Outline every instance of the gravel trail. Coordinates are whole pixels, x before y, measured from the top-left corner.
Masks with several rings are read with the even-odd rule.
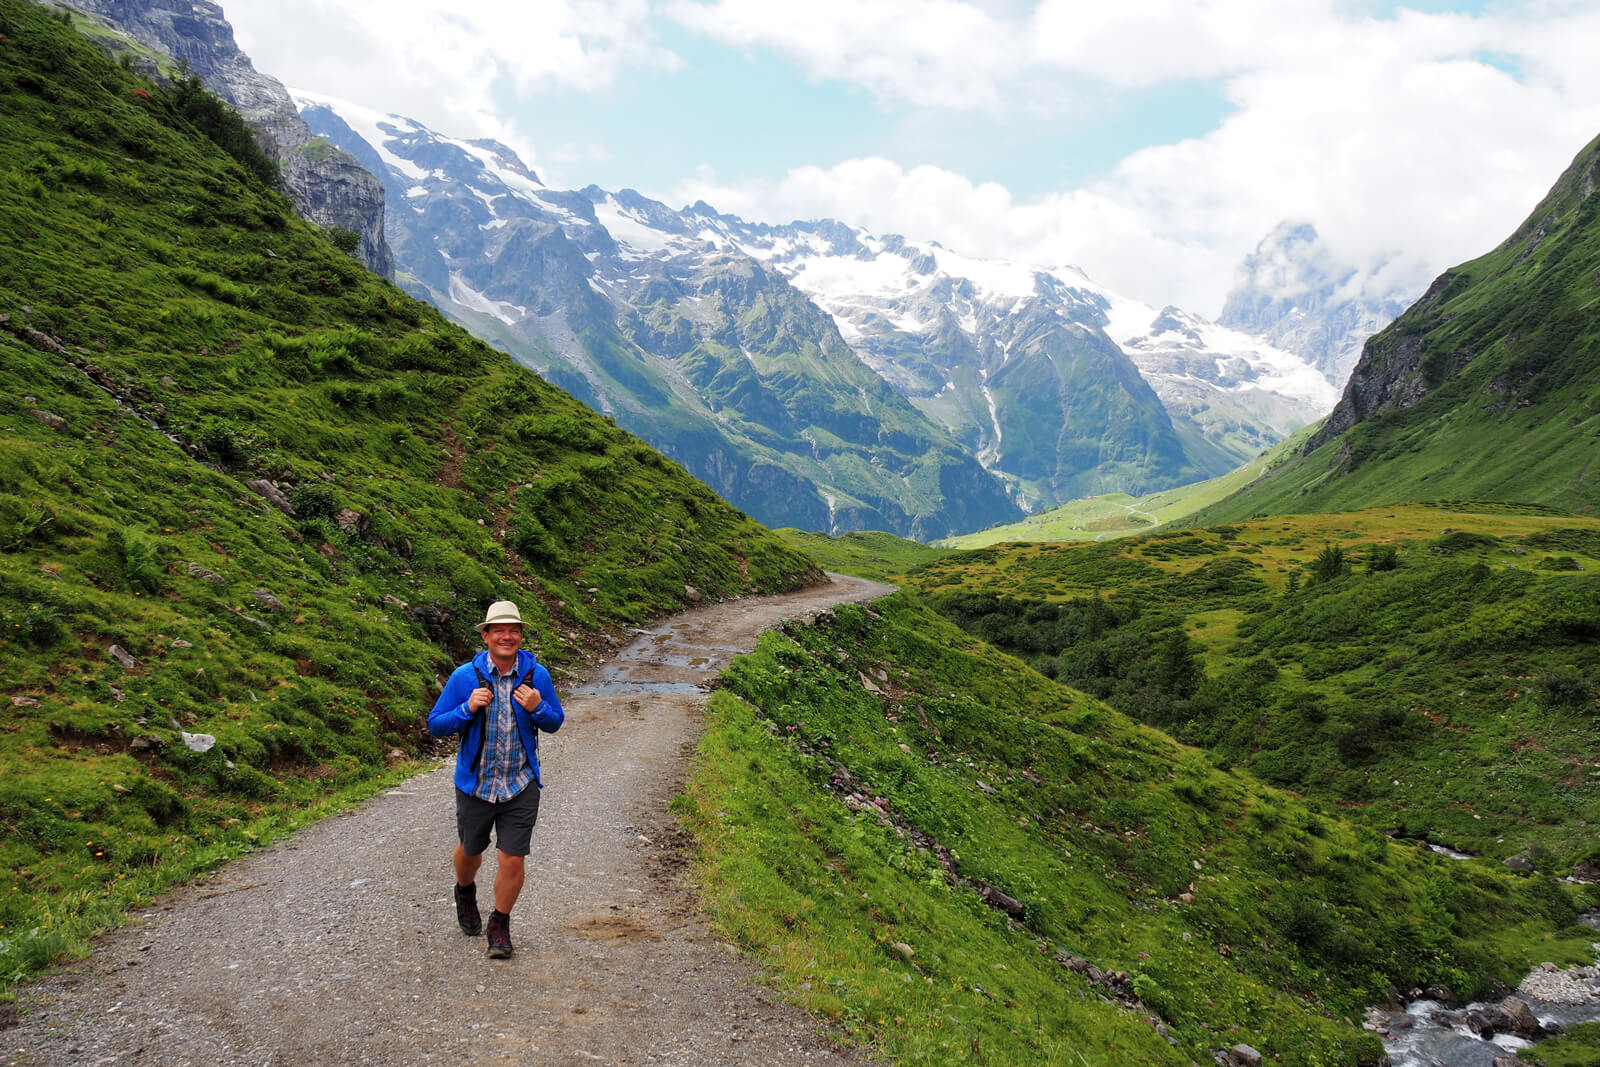
[[[704,684],[775,623],[887,594],[893,587],[835,575],[831,584],[776,597],[751,597],[698,608],[653,626],[563,697],[568,719],[559,733],[540,737],[545,786],[523,893],[512,915],[513,959],[487,960],[484,939],[463,936],[454,922],[449,854],[454,842],[452,759],[355,809],[323,820],[275,846],[240,858],[152,905],[98,942],[93,956],[51,974],[19,994],[16,1027],[0,1031],[0,1061],[20,1065],[167,1064],[834,1064],[862,1062],[830,1045],[819,1022],[751,981],[756,968],[715,939],[684,876],[685,858],[667,806],[683,782],[703,722]],[[487,910],[495,864],[492,848],[477,881]]]

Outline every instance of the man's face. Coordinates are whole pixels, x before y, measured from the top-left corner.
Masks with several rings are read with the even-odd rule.
[[[484,642],[492,657],[503,660],[513,657],[522,644],[523,636],[523,629],[520,625],[500,623],[487,626],[483,632]]]

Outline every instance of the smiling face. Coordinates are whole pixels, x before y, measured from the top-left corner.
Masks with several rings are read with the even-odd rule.
[[[521,625],[510,623],[497,623],[484,628],[483,633],[484,642],[492,660],[498,669],[503,672],[514,666],[517,652],[523,642],[523,629]]]

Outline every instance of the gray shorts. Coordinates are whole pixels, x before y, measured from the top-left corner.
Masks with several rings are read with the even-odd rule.
[[[537,782],[533,782],[511,799],[496,803],[484,800],[456,790],[458,836],[464,852],[471,857],[483,853],[489,845],[491,829],[494,830],[497,850],[507,855],[523,857],[529,854],[531,834],[537,820],[541,791]]]

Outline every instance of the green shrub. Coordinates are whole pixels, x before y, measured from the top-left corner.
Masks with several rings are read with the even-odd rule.
[[[340,502],[339,495],[333,486],[321,481],[308,481],[296,486],[289,494],[289,500],[296,513],[297,518],[303,522],[313,520],[334,518],[340,510]]]
[[[247,433],[231,420],[211,418],[200,423],[196,437],[197,442],[208,458],[227,468],[236,468],[246,465],[254,449],[254,443]]]
[[[1453,554],[1465,551],[1478,551],[1492,549],[1499,545],[1499,539],[1491,535],[1475,532],[1454,530],[1430,542],[1430,550],[1442,554]]]
[[[23,505],[18,506],[10,512],[13,516],[5,525],[0,537],[0,550],[14,551],[30,547],[39,547],[50,544],[60,531],[55,512],[46,504],[39,502]]]
[[[335,226],[325,226],[322,231],[341,252],[354,255],[360,247],[361,239],[361,234],[357,231]]]
[[[1329,543],[1318,555],[1312,564],[1310,572],[1312,581],[1320,583],[1333,581],[1348,572],[1348,563],[1343,547]]]
[[[1573,667],[1560,667],[1541,672],[1537,680],[1537,687],[1545,704],[1550,707],[1574,709],[1590,706],[1595,699],[1595,686],[1590,678]]]
[[[121,576],[129,587],[147,592],[155,592],[160,588],[163,574],[161,546],[158,540],[139,527],[125,526],[113,530],[109,542]]]
[[[34,603],[0,608],[0,632],[6,642],[13,642],[25,649],[40,650],[49,649],[65,640],[70,631],[59,608],[49,603]]]

